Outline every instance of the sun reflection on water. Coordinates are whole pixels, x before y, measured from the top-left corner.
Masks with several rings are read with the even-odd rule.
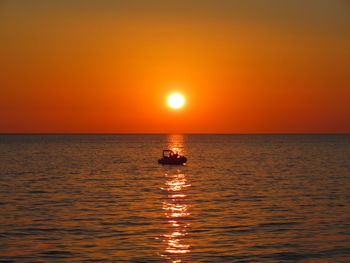
[[[188,203],[188,198],[187,191],[191,184],[187,179],[185,173],[180,169],[175,169],[174,167],[168,168],[164,175],[166,179],[165,183],[161,189],[166,195],[163,201],[162,206],[164,216],[166,219],[166,232],[161,237],[165,245],[165,248],[162,255],[163,257],[173,263],[177,263],[184,262],[184,256],[191,251],[191,246],[188,239],[190,224],[189,220],[191,215],[190,210],[190,206]],[[168,147],[182,154],[183,154],[183,135],[168,135]]]
[[[192,185],[187,180],[184,174],[177,170],[176,173],[171,175],[165,174],[167,179],[162,190],[167,194],[167,198],[163,202],[163,211],[164,215],[167,220],[167,233],[163,234],[163,240],[166,245],[163,256],[173,262],[182,262],[182,259],[180,255],[185,254],[190,252],[190,245],[186,239],[188,235],[188,228],[191,226],[188,220],[191,214],[190,211],[190,207],[187,201],[186,189]]]

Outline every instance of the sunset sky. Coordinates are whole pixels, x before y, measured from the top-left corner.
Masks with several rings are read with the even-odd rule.
[[[239,0],[181,0],[69,1],[32,1],[0,0],[0,133],[285,133],[350,133],[350,0],[269,0],[263,1]],[[186,102],[183,108],[176,110],[167,107],[167,96],[173,92],[179,92],[185,96]]]

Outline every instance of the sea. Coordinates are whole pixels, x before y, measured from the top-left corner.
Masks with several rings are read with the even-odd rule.
[[[0,134],[0,262],[243,262],[350,262],[350,134],[344,134],[167,134]],[[173,166],[157,164],[163,149],[173,149],[188,158],[186,165]]]

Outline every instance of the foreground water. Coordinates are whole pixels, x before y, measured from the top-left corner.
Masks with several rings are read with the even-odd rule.
[[[74,262],[79,261],[128,262],[349,262],[350,256],[350,135],[0,135],[0,261],[17,262]],[[163,148],[176,148],[189,158],[187,166],[174,167],[157,165],[157,161]]]

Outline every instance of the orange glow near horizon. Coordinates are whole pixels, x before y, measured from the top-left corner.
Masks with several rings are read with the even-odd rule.
[[[155,0],[152,5],[136,0],[137,4],[124,1],[101,1],[97,3],[78,1],[73,3],[56,1],[37,2],[29,4],[25,1],[1,1],[0,6],[0,133],[350,133],[350,109],[348,101],[350,94],[350,32],[349,5],[344,1],[283,1],[273,0],[268,3],[257,1],[165,1]],[[175,89],[185,96],[186,102],[182,110],[171,110],[165,107],[165,99],[174,83],[181,89]]]

